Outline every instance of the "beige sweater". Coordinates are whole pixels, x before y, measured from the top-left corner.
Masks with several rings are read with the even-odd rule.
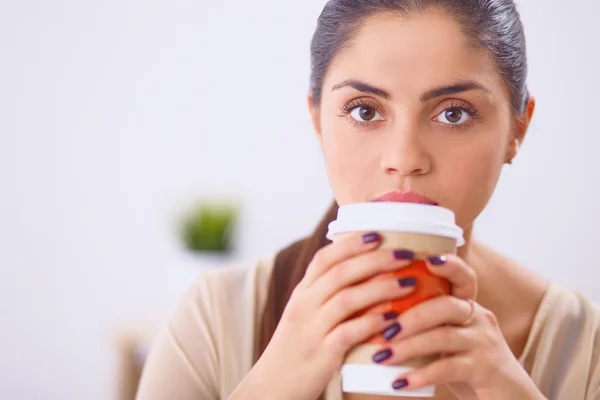
[[[274,258],[260,261],[250,268],[234,267],[204,271],[190,287],[178,306],[169,324],[159,336],[147,360],[137,396],[137,400],[225,400],[252,367],[254,337],[260,313],[264,305],[267,288]],[[600,310],[580,294],[551,284],[541,303],[520,361],[536,384],[549,400],[600,400]],[[326,390],[326,400],[342,400],[339,375],[335,375]]]

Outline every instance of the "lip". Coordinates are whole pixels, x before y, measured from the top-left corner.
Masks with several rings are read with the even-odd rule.
[[[392,191],[381,196],[374,200],[374,202],[392,202],[413,203],[431,205],[438,206],[439,204],[431,199],[419,193],[413,192]]]

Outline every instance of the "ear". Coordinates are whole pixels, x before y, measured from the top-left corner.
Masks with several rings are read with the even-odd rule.
[[[512,161],[517,155],[526,135],[532,118],[535,110],[535,98],[531,95],[528,100],[527,108],[524,114],[519,116],[516,122],[515,131],[508,144],[507,152],[505,161],[508,163]]]
[[[322,136],[321,132],[320,113],[320,107],[315,105],[314,102],[313,97],[311,93],[309,93],[308,98],[308,106],[311,117],[312,122],[314,131],[320,146],[322,149]]]

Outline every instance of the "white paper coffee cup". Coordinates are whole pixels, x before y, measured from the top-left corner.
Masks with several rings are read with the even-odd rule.
[[[445,252],[454,253],[457,247],[464,245],[463,231],[455,222],[455,216],[452,211],[438,206],[410,203],[374,202],[372,203],[357,203],[341,206],[338,211],[337,219],[329,224],[327,238],[334,241],[348,234],[359,232],[378,232],[383,236],[380,247],[411,250],[418,254],[431,255],[441,254]],[[435,358],[412,360],[402,365],[396,366],[378,365],[371,360],[372,354],[384,347],[376,344],[362,344],[350,351],[341,370],[342,390],[347,393],[355,393],[410,397],[434,397],[436,387],[430,386],[415,390],[395,391],[391,385],[394,379],[419,366],[424,365]]]

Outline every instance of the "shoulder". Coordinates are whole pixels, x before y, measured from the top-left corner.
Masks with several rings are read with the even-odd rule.
[[[200,272],[198,276],[191,285],[192,290],[204,287],[208,285],[239,284],[249,279],[265,280],[270,275],[270,271],[273,265],[275,256],[271,255],[250,263],[238,263],[207,269]]]
[[[583,343],[589,346],[588,350],[599,350],[598,336],[600,335],[600,306],[594,303],[578,291],[561,287],[556,284],[551,283],[539,309],[533,329],[538,331],[531,333],[550,339],[569,341],[575,338],[585,339]]]
[[[224,398],[232,391],[252,365],[254,339],[257,318],[264,300],[274,257],[267,257],[250,264],[239,264],[203,270],[189,286],[172,313],[167,327],[168,341],[176,346],[175,354],[184,359],[183,363],[189,366],[200,387],[210,387]]]
[[[271,255],[260,259],[252,263],[241,263],[203,270],[198,275],[188,288],[183,299],[195,304],[207,306],[216,310],[225,307],[235,305],[231,302],[261,298],[266,290],[274,263],[275,256]]]
[[[529,340],[524,355],[527,359],[526,365],[531,371],[532,376],[538,385],[543,386],[548,385],[547,390],[555,390],[555,398],[561,398],[558,394],[559,389],[574,395],[574,391],[581,391],[581,398],[585,398],[585,391],[590,392],[600,385],[600,307],[575,290],[567,289],[551,283],[545,296],[540,306],[531,331]],[[555,380],[560,377],[562,385],[557,385]]]
[[[548,309],[547,313],[546,328],[557,328],[556,331],[553,329],[549,329],[548,335],[557,335],[561,333],[567,338],[570,336],[578,334],[584,334],[591,339],[596,338],[600,332],[600,306],[590,300],[586,296],[575,290],[563,288],[555,284],[551,284],[549,288],[548,299],[546,306]],[[597,347],[600,343],[590,341],[590,344],[595,344]]]

